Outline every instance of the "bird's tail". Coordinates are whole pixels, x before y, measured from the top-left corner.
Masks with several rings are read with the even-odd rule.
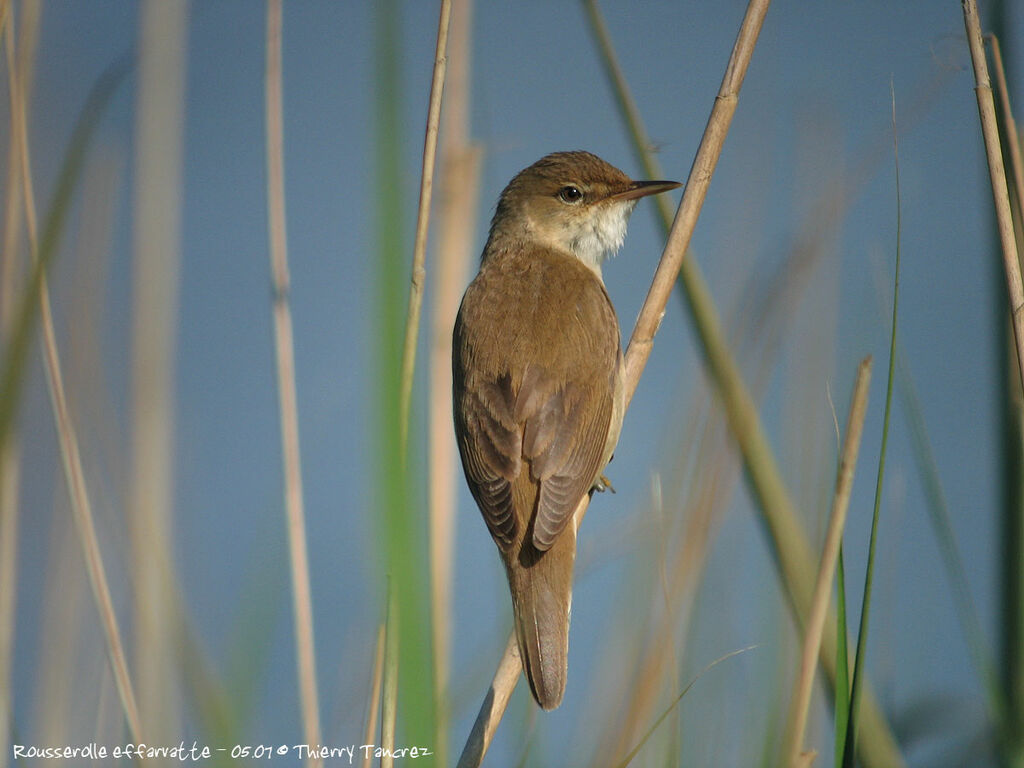
[[[566,685],[570,612],[576,541],[574,526],[570,523],[548,551],[540,552],[534,548],[528,535],[517,560],[506,563],[513,601],[517,639],[523,668],[535,700],[545,710],[555,709],[561,703]]]

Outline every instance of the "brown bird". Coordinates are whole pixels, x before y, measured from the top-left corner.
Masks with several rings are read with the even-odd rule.
[[[574,512],[584,496],[597,487],[618,440],[624,410],[620,332],[615,312],[601,278],[601,262],[622,246],[629,216],[639,198],[681,186],[672,181],[635,181],[594,154],[580,151],[549,154],[514,177],[501,194],[477,275],[465,292],[454,329],[453,352],[454,412],[457,440],[467,481],[504,562],[512,597],[519,652],[534,698],[544,710],[560,705],[566,682],[569,620],[576,539]]]

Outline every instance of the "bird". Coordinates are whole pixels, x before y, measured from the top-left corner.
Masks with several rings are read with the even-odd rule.
[[[639,198],[680,187],[674,181],[637,181],[591,152],[573,151],[548,154],[513,177],[499,197],[477,274],[465,291],[453,330],[453,410],[457,443],[468,486],[502,558],[511,592],[516,637],[524,672],[535,700],[545,711],[558,707],[564,696],[568,665],[568,640],[577,531],[574,513],[585,495],[605,487],[603,472],[617,444],[624,412],[623,359],[618,320],[602,278],[601,263],[619,250],[624,240],[628,219]]]

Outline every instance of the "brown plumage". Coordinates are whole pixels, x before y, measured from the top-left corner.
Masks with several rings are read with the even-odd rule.
[[[600,261],[621,245],[628,216],[638,197],[679,186],[673,182],[636,182],[589,152],[551,154],[516,176],[501,195],[479,273],[466,291],[454,329],[453,359],[455,428],[467,482],[504,561],[512,596],[520,654],[535,700],[547,710],[561,703],[566,681],[569,618],[576,537],[573,513],[600,476],[616,445],[622,417],[622,356],[617,318],[600,276]]]

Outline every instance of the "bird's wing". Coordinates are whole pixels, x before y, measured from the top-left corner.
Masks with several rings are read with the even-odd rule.
[[[527,406],[516,411],[516,421],[524,424],[522,454],[530,463],[531,476],[541,483],[532,537],[534,546],[542,552],[548,549],[570,520],[580,500],[588,492],[601,469],[600,464],[612,414],[612,381],[609,373],[607,387],[604,382],[569,380],[559,386],[532,367],[524,378],[516,405],[526,402]]]
[[[465,473],[472,493],[493,536],[503,549],[509,548],[515,538],[516,520],[510,483],[520,474],[522,450],[522,429],[513,419],[514,397],[511,388],[511,378],[507,375],[489,380],[470,382],[475,385],[468,387],[458,368],[455,373],[455,408],[456,430]]]
[[[467,292],[455,326],[453,364],[456,427],[464,470],[474,497],[491,532],[502,549],[507,549],[517,537],[519,519],[525,526],[534,510],[516,510],[512,484],[521,476],[524,460],[529,462],[530,481],[539,484],[532,540],[537,550],[546,551],[566,525],[599,473],[612,416],[620,351],[619,330],[613,307],[601,281],[577,260],[537,250],[513,283],[506,283],[504,301],[484,323],[479,315],[492,310],[478,297],[486,292],[488,275],[484,270]],[[554,302],[546,291],[554,270],[576,269],[575,293]],[[504,355],[483,357],[479,349],[501,347]],[[521,330],[528,326],[541,335],[526,336]],[[467,302],[474,308],[464,317]]]

